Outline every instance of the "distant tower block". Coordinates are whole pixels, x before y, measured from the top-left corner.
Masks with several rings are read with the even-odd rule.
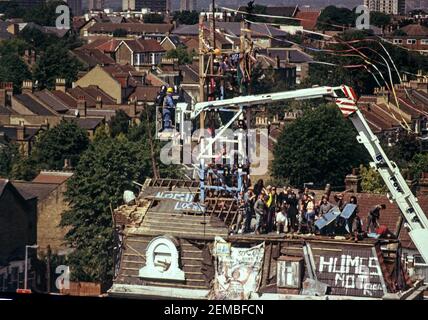
[[[180,11],[196,11],[197,9],[196,0],[180,0]]]

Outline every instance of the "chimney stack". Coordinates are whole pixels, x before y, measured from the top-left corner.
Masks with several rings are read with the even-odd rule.
[[[79,96],[77,103],[77,106],[80,118],[81,117],[86,117],[86,113],[87,109],[85,97],[83,96]]]
[[[346,190],[352,190],[352,192],[357,193],[361,191],[361,184],[362,178],[359,172],[359,169],[355,168],[353,170],[352,168],[352,173],[347,175],[345,179],[345,186]]]
[[[55,84],[55,90],[60,91],[65,93],[66,91],[66,80],[62,78],[57,78]]]
[[[97,96],[96,99],[96,109],[102,109],[103,105],[102,98],[101,96]]]
[[[17,140],[19,141],[23,141],[25,137],[25,128],[24,121],[19,121],[19,126],[17,128]]]
[[[33,86],[33,82],[30,80],[24,80],[22,86],[22,93],[33,93],[34,88]]]

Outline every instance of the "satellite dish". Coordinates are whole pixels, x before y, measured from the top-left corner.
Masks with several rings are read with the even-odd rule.
[[[125,204],[129,204],[133,202],[136,198],[134,193],[132,191],[128,190],[126,190],[123,195],[123,199],[125,203]]]

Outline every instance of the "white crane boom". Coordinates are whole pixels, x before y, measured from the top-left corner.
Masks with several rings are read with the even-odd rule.
[[[368,151],[373,161],[371,165],[379,172],[389,191],[389,198],[396,203],[405,219],[410,230],[409,234],[413,242],[426,263],[428,263],[428,219],[419,204],[417,199],[413,194],[401,174],[399,169],[395,163],[389,160],[381,146],[378,137],[373,133],[363,115],[357,106],[357,97],[352,88],[342,85],[343,86],[332,87],[324,86],[298,90],[266,94],[243,96],[229,99],[196,103],[191,113],[191,118],[194,119],[203,111],[219,109],[238,109],[236,110],[240,115],[245,108],[257,105],[290,100],[302,100],[318,98],[331,98],[336,104],[345,117],[349,118],[356,129],[358,133],[357,138],[358,142],[363,144]],[[217,138],[217,135],[205,149],[207,150]]]

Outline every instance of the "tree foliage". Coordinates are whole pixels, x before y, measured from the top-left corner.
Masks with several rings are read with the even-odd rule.
[[[172,19],[180,24],[190,25],[197,24],[199,20],[199,13],[196,11],[175,11]]]
[[[115,138],[108,137],[100,138],[94,141],[82,156],[75,170],[74,176],[68,180],[67,198],[70,202],[70,210],[63,213],[61,225],[71,227],[65,238],[74,250],[69,259],[72,278],[84,281],[100,281],[108,284],[112,278],[113,240],[112,217],[110,206],[114,208],[120,205],[124,190],[132,190],[136,191],[132,181],[141,181],[143,177],[150,174],[150,168],[142,158],[141,148],[135,143],[131,142],[122,135]]]
[[[322,11],[318,19],[317,26],[318,30],[341,30],[340,26],[346,27],[355,25],[356,17],[355,13],[351,10],[346,8],[342,8],[334,6],[326,6]]]
[[[315,85],[325,85],[334,86],[344,84],[350,85],[356,90],[358,94],[372,94],[374,89],[378,85],[373,75],[374,74],[383,86],[382,79],[375,68],[368,66],[369,73],[365,68],[346,68],[343,66],[360,65],[365,63],[363,58],[359,58],[356,54],[344,56],[327,54],[323,52],[319,52],[314,55],[314,61],[321,61],[329,63],[334,65],[315,64],[311,64],[309,68],[309,76],[301,84],[302,87],[309,87]],[[383,43],[383,45],[397,67],[402,72],[417,73],[417,70],[428,70],[428,59],[417,53],[407,51],[396,46],[391,45],[387,43]],[[381,54],[389,60],[385,51],[379,43],[374,41],[364,40],[367,36],[367,32],[359,31],[349,31],[339,35],[344,41],[348,41],[357,39],[362,40],[353,45],[363,53],[372,61],[383,61]],[[339,50],[350,50],[349,46],[342,44],[333,44],[326,47],[326,48],[334,51]],[[389,74],[388,69],[384,64],[376,63],[378,70],[383,73],[383,77],[389,81]],[[395,83],[399,82],[398,76],[393,71],[391,80]]]
[[[390,24],[391,20],[391,16],[387,14],[381,12],[371,11],[370,14],[370,24],[379,27],[384,27]]]
[[[127,134],[129,129],[130,123],[130,117],[122,110],[118,110],[115,115],[111,120],[109,124],[111,135],[113,137],[115,137],[121,133],[126,134]]]
[[[12,171],[14,163],[16,163],[20,157],[19,150],[18,146],[14,143],[10,141],[4,140],[6,141],[0,141],[0,177],[4,177],[9,178],[12,176]]]
[[[335,105],[321,105],[311,112],[307,112],[288,127],[282,132],[274,149],[274,159],[272,163],[272,173],[275,178],[288,178],[293,186],[301,186],[307,182],[313,182],[318,185],[329,183],[335,186],[342,186],[344,178],[352,169],[367,161],[366,151],[356,142],[356,134],[353,128],[344,118]]]
[[[154,13],[151,13],[143,15],[143,19],[144,23],[153,23],[160,24],[165,23],[164,18],[164,16],[160,14]]]
[[[21,90],[22,82],[27,79],[31,79],[31,74],[27,66],[20,56],[14,53],[9,54],[1,55],[0,60],[0,82],[13,82],[14,92],[18,92]]]
[[[113,36],[116,37],[126,37],[128,35],[128,31],[124,29],[120,28],[113,30]]]
[[[39,169],[61,170],[63,167],[66,159],[70,160],[71,165],[75,166],[78,162],[81,154],[86,150],[89,144],[89,140],[86,131],[82,129],[73,121],[62,120],[58,125],[42,133],[39,139],[36,143],[31,156]]]
[[[100,281],[104,283],[111,283],[113,268],[112,264],[114,243],[113,239],[112,218],[110,207],[115,208],[122,203],[122,197],[125,190],[137,191],[132,181],[138,181],[143,182],[145,178],[152,176],[152,161],[150,149],[150,142],[154,143],[155,160],[159,167],[161,177],[179,178],[180,173],[177,166],[160,164],[159,155],[160,143],[149,138],[154,136],[154,122],[143,116],[140,123],[129,127],[127,136],[122,132],[117,132],[115,137],[111,136],[111,131],[107,126],[97,129],[94,140],[83,154],[75,170],[75,174],[68,182],[68,190],[66,196],[71,205],[70,210],[63,215],[61,225],[70,227],[70,231],[66,234],[66,239],[70,246],[75,249],[69,258],[72,278],[83,281]],[[148,110],[147,115],[151,115],[153,110]]]
[[[375,169],[361,165],[360,168],[360,172],[362,179],[361,183],[361,187],[363,192],[372,193],[379,193],[383,194],[387,192],[388,190],[383,180],[380,175]]]
[[[73,56],[69,53],[68,49],[64,47],[59,43],[51,45],[42,53],[35,66],[34,77],[38,82],[39,89],[47,88],[52,89],[55,85],[55,80],[58,78],[65,78],[67,86],[70,86],[72,82],[76,80],[78,72],[82,67],[81,63]]]
[[[187,51],[186,47],[182,46],[179,46],[175,49],[169,50],[166,54],[166,58],[173,59],[178,59],[178,63],[181,64],[191,64],[193,60],[193,54]]]
[[[25,12],[23,18],[25,22],[33,22],[38,24],[42,26],[55,26],[56,20],[59,15],[56,12],[56,8],[61,5],[67,5],[66,1],[51,1],[44,2],[43,4],[28,8]]]

